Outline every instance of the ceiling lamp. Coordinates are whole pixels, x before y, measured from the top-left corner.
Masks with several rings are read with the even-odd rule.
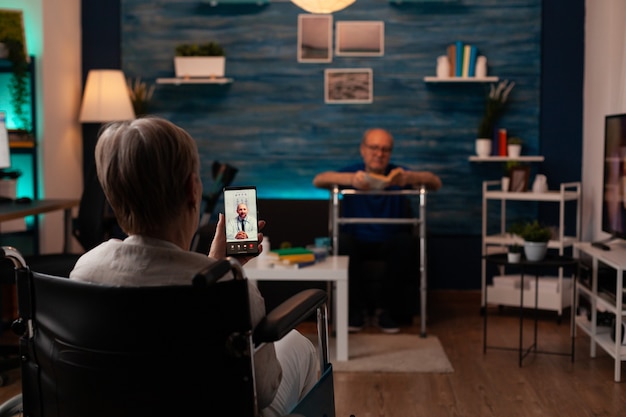
[[[351,5],[356,0],[291,0],[294,4],[308,12],[312,13],[321,14],[328,14],[339,11]]]

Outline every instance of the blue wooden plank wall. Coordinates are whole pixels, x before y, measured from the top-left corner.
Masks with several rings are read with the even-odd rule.
[[[395,5],[382,0],[358,0],[350,7],[333,15],[334,21],[383,21],[385,34],[384,57],[354,57],[334,56],[331,63],[297,63],[297,15],[304,12],[286,0],[265,5],[211,5],[207,2],[180,0],[122,0],[122,67],[129,78],[140,77],[151,84],[159,77],[174,77],[173,60],[175,46],[180,43],[216,40],[224,46],[227,56],[226,75],[235,79],[231,85],[158,85],[149,112],[166,117],[185,128],[196,138],[202,159],[205,189],[211,186],[210,165],[216,159],[238,167],[237,184],[256,184],[261,198],[289,198],[306,199],[327,198],[327,192],[312,187],[311,180],[317,172],[340,167],[359,158],[358,145],[364,130],[370,127],[384,127],[395,136],[394,161],[414,168],[432,170],[443,178],[444,187],[429,198],[429,231],[436,234],[480,234],[482,180],[499,179],[503,166],[498,163],[472,163],[467,160],[473,153],[477,127],[482,115],[487,84],[427,84],[422,77],[434,75],[437,57],[445,53],[447,45],[457,40],[476,45],[480,54],[487,56],[489,74],[515,81],[510,103],[501,123],[510,133],[525,138],[524,154],[537,154],[539,149],[541,0],[465,0]],[[324,104],[324,72],[325,68],[373,68],[374,98],[372,104]]]

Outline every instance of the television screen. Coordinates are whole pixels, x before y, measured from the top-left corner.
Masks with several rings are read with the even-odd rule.
[[[619,238],[626,239],[626,114],[618,114],[605,116],[604,165],[602,231],[610,234],[614,237]]]
[[[6,125],[6,114],[4,111],[0,111],[0,169],[10,168],[11,163],[10,158],[10,150],[8,136],[8,131]]]

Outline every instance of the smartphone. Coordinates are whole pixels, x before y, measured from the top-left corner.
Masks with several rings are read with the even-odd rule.
[[[226,256],[253,256],[259,254],[258,227],[257,193],[256,186],[230,186],[223,189],[224,197],[224,204],[226,228]]]

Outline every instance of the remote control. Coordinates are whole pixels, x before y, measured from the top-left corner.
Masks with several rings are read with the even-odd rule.
[[[590,244],[594,247],[607,251],[611,249],[607,244],[600,242],[593,242]]]

